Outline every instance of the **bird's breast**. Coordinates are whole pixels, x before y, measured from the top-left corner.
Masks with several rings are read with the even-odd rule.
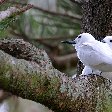
[[[91,66],[92,64],[92,66],[96,65],[100,63],[100,59],[101,59],[99,55],[97,55],[93,50],[89,51],[91,50],[84,50],[80,49],[82,50],[78,50],[77,55],[81,62],[85,65]]]

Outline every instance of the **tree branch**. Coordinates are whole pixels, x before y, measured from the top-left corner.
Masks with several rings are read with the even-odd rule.
[[[105,80],[100,77],[91,75],[89,76],[82,76],[73,80],[69,77],[55,69],[54,68],[49,60],[45,51],[41,50],[22,40],[4,40],[4,45],[0,43],[0,48],[6,52],[7,52],[16,57],[15,58],[0,50],[0,63],[1,61],[0,68],[0,86],[4,89],[15,94],[25,98],[33,100],[37,102],[39,102],[56,111],[65,112],[76,112],[81,111],[90,112],[94,112],[97,110],[96,105],[100,103],[100,101],[104,104],[105,102],[104,109],[106,105],[105,98],[105,94],[102,94],[108,85],[109,84],[105,83]],[[27,51],[23,53],[17,51],[22,51],[26,50]],[[4,47],[9,43],[9,47]],[[28,56],[31,58],[26,58],[24,57]],[[20,58],[22,59],[17,59],[17,57]],[[28,61],[24,60],[27,59]],[[100,107],[97,108],[100,109]]]
[[[20,42],[24,40],[20,39],[13,39],[11,40],[7,40],[7,43],[6,40],[0,40],[0,48],[6,52],[7,53],[17,58],[33,61],[35,61],[38,63],[42,63],[40,62],[41,60],[36,61],[36,59],[38,55],[38,59],[39,58],[38,53],[36,53],[32,54],[32,45],[31,47],[30,43],[28,48],[27,45],[28,43],[26,42],[24,42],[24,45]],[[62,70],[66,68],[68,64],[68,61],[71,67],[74,66],[75,68],[77,61],[77,55],[73,53],[73,54],[66,55],[62,56],[58,56],[56,55],[57,51],[58,50],[60,49],[56,47],[58,46],[46,46],[50,48],[49,49],[53,50],[53,53],[48,53],[48,54],[54,65],[57,65],[57,69],[58,68]],[[31,50],[29,50],[29,47],[30,47]],[[36,49],[35,52],[37,52]],[[48,61],[45,59],[44,59],[44,60]],[[21,47],[22,46],[24,47]]]
[[[69,0],[72,2],[79,5],[82,5],[81,0]]]
[[[19,7],[11,7],[4,11],[1,11],[0,14],[0,22],[7,18],[21,14],[23,12],[24,12],[29,9],[33,7],[32,5],[28,5],[21,8]]]
[[[48,52],[48,54],[52,62],[53,62],[53,65],[57,68],[62,71],[62,70],[65,70],[68,67],[68,63],[70,67],[76,67],[77,64],[77,55],[73,53],[73,54],[64,55],[64,56],[58,56],[59,52],[61,52],[59,48],[57,45],[52,45],[52,44],[47,43],[48,41],[53,41],[56,40],[54,36],[54,39],[52,39],[53,37],[52,38],[49,38],[47,39],[47,38],[34,39],[35,42],[37,41],[38,43],[43,44],[44,46],[47,47],[49,50],[51,50],[52,52]],[[3,44],[4,45],[4,43],[6,43],[5,41],[2,40],[2,41],[0,41],[0,44],[2,44],[0,45],[1,48],[2,49],[4,50],[3,48],[4,48]],[[8,41],[8,43],[7,44],[5,44],[5,48],[9,48],[10,44],[11,44],[11,41]],[[20,55],[22,52],[26,52],[26,50],[24,49],[21,50],[21,51],[17,51],[17,54],[18,54],[18,52],[20,52]],[[22,35],[18,33],[17,33],[17,36],[19,36],[19,37],[24,37],[24,34]],[[10,53],[8,52],[10,54],[11,53],[11,55],[15,56],[16,57],[14,54],[12,54],[14,52],[12,51],[12,53],[11,52]],[[5,49],[5,51],[7,52],[7,51],[10,51],[9,49],[7,49],[7,51],[6,51],[6,49]],[[17,46],[18,44],[15,45],[11,45],[11,46]],[[56,37],[57,39],[61,39],[59,37]],[[24,58],[25,57],[17,56],[18,57]],[[26,59],[26,57],[29,57],[25,55],[26,56],[25,59],[28,60],[28,58]],[[25,40],[27,40],[27,38],[24,38]],[[71,53],[75,51],[71,51]],[[30,58],[31,61],[31,58]],[[46,39],[44,40],[44,39]],[[26,37],[26,36],[25,37]],[[64,38],[64,37],[63,37]],[[50,39],[51,39],[51,40]],[[24,55],[23,56],[24,56]]]
[[[15,39],[7,40],[3,39],[5,40],[0,40],[0,49],[13,56],[20,59],[24,59],[30,61],[34,61],[39,64],[42,65],[46,63],[46,61],[50,61],[49,60],[49,59],[46,53],[44,53],[46,52],[42,50],[42,51],[37,48],[29,43],[24,41],[22,40],[24,39]],[[49,62],[50,65],[48,66],[53,65]],[[46,65],[43,66],[46,67]]]
[[[8,10],[2,11],[0,13],[0,21],[4,20],[5,18],[9,17],[15,13],[16,11],[17,13],[17,8],[15,7],[11,7],[7,9]]]
[[[71,78],[69,78],[55,69],[48,69],[47,71],[35,63],[34,62],[30,62],[23,60],[19,60],[12,57],[8,55],[1,51],[0,52],[0,63],[1,61],[0,68],[0,81],[1,85],[0,86],[4,89],[22,97],[33,100],[37,102],[39,102],[49,107],[54,110],[59,110],[63,112],[65,111],[74,112],[78,111],[78,110],[80,107],[82,105],[82,108],[86,108],[84,106],[88,105],[91,106],[87,109],[90,110],[90,107],[94,107],[91,109],[94,110],[94,108],[95,102],[91,102],[90,98],[96,95],[97,95],[94,87],[91,82],[89,85],[89,80],[81,79],[83,80],[76,81],[72,81]],[[85,91],[87,88],[88,87],[89,92],[86,93],[86,99],[83,100],[83,96],[85,96]],[[94,94],[93,92],[92,94],[91,87],[93,91],[94,89]],[[82,93],[77,93],[80,91]],[[84,101],[83,104],[82,103],[82,101]],[[77,103],[78,101],[78,105]]]

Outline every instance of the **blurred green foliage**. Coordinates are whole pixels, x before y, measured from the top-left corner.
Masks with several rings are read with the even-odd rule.
[[[19,0],[15,1],[16,0],[10,0],[5,3],[5,5],[4,3],[0,9],[1,11],[5,10],[9,7],[12,6],[16,6],[20,5],[23,6],[26,4],[33,4],[34,6],[35,7],[18,16],[12,16],[0,22],[0,38],[23,38],[23,39],[28,41],[38,47],[41,48],[45,49],[48,54],[52,55],[52,57],[56,56],[60,56],[72,53],[74,53],[73,47],[66,45],[64,45],[60,44],[62,40],[71,39],[73,39],[76,35],[80,33],[81,23],[81,7],[79,4],[75,4],[70,1],[71,0],[52,0],[52,5],[49,5],[51,1],[50,0],[44,1],[46,3],[42,3],[43,0],[27,0],[23,1]],[[67,65],[65,69],[66,73],[70,72],[71,70],[71,74],[75,73],[76,71],[76,69],[72,67],[71,66],[68,62]],[[57,64],[57,66],[54,66],[59,69]],[[77,65],[75,63],[74,67]],[[46,2],[49,1],[49,3]]]
[[[69,35],[68,36],[72,35],[72,36],[79,33],[80,31],[80,24],[81,24],[80,20],[75,19],[65,16],[61,16],[57,14],[55,14],[53,15],[41,10],[35,8],[28,11],[23,15],[20,18],[16,23],[14,29],[16,28],[18,32],[19,31],[21,34],[21,31],[26,34],[29,38],[43,38],[52,37],[65,36]],[[81,7],[79,5],[75,4],[75,6],[72,2],[65,0],[57,0],[56,5],[56,12],[54,13],[63,13],[72,16],[78,15],[81,16]],[[44,10],[47,10],[37,5],[38,3],[39,0],[37,0],[37,2],[35,1],[36,4],[33,5],[36,7],[38,7]],[[29,0],[28,4],[29,3],[34,3],[33,0]],[[49,10],[51,12],[55,12],[50,10]]]

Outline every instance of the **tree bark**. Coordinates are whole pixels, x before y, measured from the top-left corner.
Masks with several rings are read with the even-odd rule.
[[[82,7],[83,10],[82,11],[83,15],[82,20],[82,31],[85,32],[92,33],[90,34],[94,35],[97,40],[103,39],[106,35],[112,35],[112,1],[110,0],[96,0],[98,1],[92,0],[84,0]]]

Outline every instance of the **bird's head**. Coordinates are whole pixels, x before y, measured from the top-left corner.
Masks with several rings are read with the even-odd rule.
[[[111,48],[112,46],[112,36],[106,36],[102,41],[103,43],[107,43]]]
[[[77,45],[81,45],[83,43],[93,41],[96,39],[90,34],[88,33],[83,33],[79,35],[73,40],[71,41],[64,41],[61,43],[65,43],[72,44],[73,46]]]

